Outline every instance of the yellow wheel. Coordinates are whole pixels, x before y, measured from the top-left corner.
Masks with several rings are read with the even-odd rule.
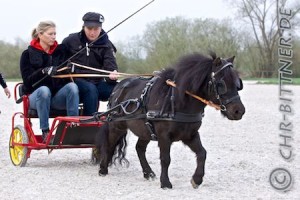
[[[12,162],[15,166],[19,166],[22,167],[26,165],[27,159],[27,152],[28,148],[23,146],[19,146],[15,145],[13,147],[13,140],[15,143],[28,144],[28,136],[25,130],[22,126],[19,125],[14,128],[13,132],[10,137],[9,146],[9,150],[10,158]]]

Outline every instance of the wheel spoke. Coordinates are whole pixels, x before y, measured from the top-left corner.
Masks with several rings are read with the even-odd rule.
[[[21,146],[15,146],[14,148],[16,152],[22,152],[24,148]]]

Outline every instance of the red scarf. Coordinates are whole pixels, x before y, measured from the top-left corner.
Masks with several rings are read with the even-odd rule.
[[[45,51],[40,44],[39,40],[35,39],[34,39],[30,42],[30,46],[31,46],[37,49],[45,52]],[[51,55],[54,51],[58,45],[57,41],[53,42],[55,43],[50,47],[48,54],[49,54]]]

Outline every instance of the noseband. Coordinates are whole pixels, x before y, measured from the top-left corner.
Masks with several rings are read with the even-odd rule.
[[[222,100],[220,96],[226,93],[227,91],[227,87],[222,77],[220,80],[216,80],[215,76],[223,70],[228,67],[233,67],[233,64],[224,60],[222,60],[223,63],[223,61],[227,62],[227,63],[223,65],[220,69],[215,72],[212,72],[211,75],[211,79],[208,84],[209,84],[209,90],[210,92],[214,92],[217,99],[219,100],[220,106],[221,111],[225,111],[227,110],[226,105],[235,100],[240,98],[238,94],[226,100]]]

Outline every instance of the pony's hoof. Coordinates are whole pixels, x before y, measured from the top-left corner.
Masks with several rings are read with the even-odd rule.
[[[104,177],[108,174],[105,174],[99,173],[99,176]]]
[[[162,184],[161,187],[163,190],[170,189],[172,189],[172,184],[170,183],[165,185]]]
[[[100,177],[101,176],[104,177],[105,176],[109,173],[108,172],[100,169],[98,173]]]
[[[151,173],[144,173],[144,178],[147,180],[152,179],[150,180],[154,180],[156,177],[156,176],[154,172],[149,172]]]
[[[151,172],[149,175],[150,179],[153,180],[157,177],[156,176],[154,172]]]
[[[192,179],[191,178],[191,183],[194,189],[199,189],[197,188],[201,185],[196,184],[194,180]]]

